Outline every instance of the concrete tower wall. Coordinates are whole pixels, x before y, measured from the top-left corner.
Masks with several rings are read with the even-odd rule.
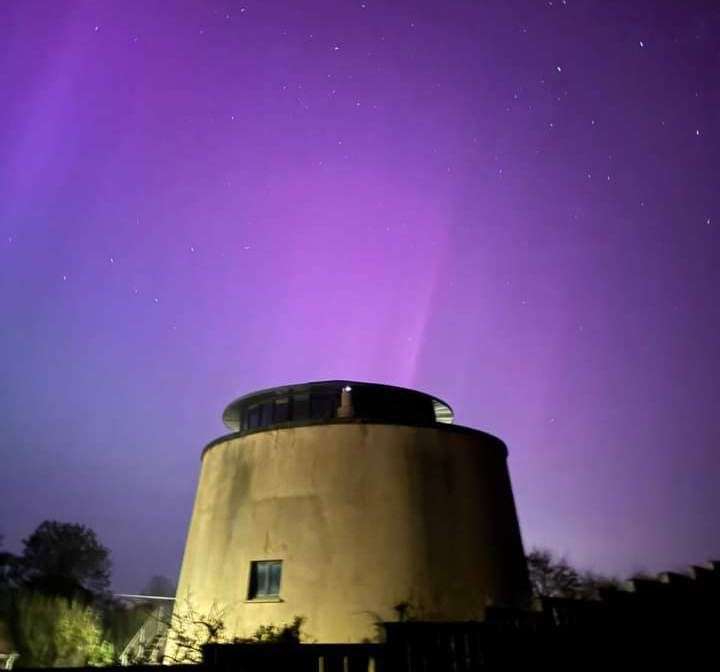
[[[260,625],[287,623],[297,614],[307,619],[303,630],[318,642],[354,642],[376,637],[376,621],[398,619],[393,605],[408,602],[415,616],[430,620],[465,620],[482,618],[486,604],[520,605],[527,597],[526,567],[502,441],[483,433],[448,425],[428,427],[340,422],[267,430],[221,439],[205,452],[177,593],[177,612],[186,608],[188,598],[195,609],[207,613],[213,605],[222,608],[229,636],[248,636]],[[261,560],[283,560],[279,600],[248,601],[250,562]]]

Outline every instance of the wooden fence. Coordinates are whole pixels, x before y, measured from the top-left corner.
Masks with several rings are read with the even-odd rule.
[[[215,671],[250,672],[386,672],[386,647],[381,644],[251,644],[229,645],[218,644],[205,646],[203,652],[203,664]]]

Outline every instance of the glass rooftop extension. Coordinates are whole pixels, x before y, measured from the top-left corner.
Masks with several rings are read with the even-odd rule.
[[[452,408],[441,400],[421,392],[409,389],[379,384],[353,381],[319,381],[266,389],[242,396],[228,405],[223,414],[223,422],[232,432],[249,431],[291,424],[318,423],[340,419],[395,424],[419,425],[424,426],[440,423],[451,424],[454,419]]]

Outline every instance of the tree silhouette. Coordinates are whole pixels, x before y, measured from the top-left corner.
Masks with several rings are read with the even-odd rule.
[[[21,565],[20,558],[14,554],[7,551],[0,550],[0,587],[0,591],[15,587],[21,577]],[[0,549],[2,548],[4,537],[0,533]]]
[[[108,549],[99,542],[94,531],[82,525],[52,521],[44,521],[28,538],[23,540],[24,550],[21,559],[25,582],[30,588],[49,594],[57,594],[73,597],[83,596],[89,598],[106,594],[110,584],[110,562]]]
[[[527,556],[528,570],[533,596],[537,598],[549,597],[556,598],[592,599],[598,597],[600,589],[617,584],[617,580],[590,572],[583,572],[573,567],[563,558],[556,558],[550,550],[534,548]]]
[[[168,577],[154,574],[142,590],[141,594],[150,596],[175,597],[176,590],[176,586]]]

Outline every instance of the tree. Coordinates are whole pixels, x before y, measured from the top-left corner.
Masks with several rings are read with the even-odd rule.
[[[9,552],[0,550],[0,617],[6,614],[8,602],[11,593],[19,584],[22,577],[21,566],[21,559],[14,554]],[[3,537],[4,536],[0,535],[0,548],[2,547]]]
[[[618,584],[615,579],[586,571],[582,572],[573,567],[563,558],[556,558],[550,550],[534,548],[527,556],[527,560],[529,575],[533,596],[537,598],[548,597],[556,598],[593,599],[598,597],[600,589]]]
[[[165,597],[175,597],[176,589],[175,584],[167,577],[159,575],[154,575],[140,593],[143,595]]]
[[[564,598],[575,597],[580,587],[580,579],[577,571],[570,566],[564,558],[556,559],[550,551],[543,549],[533,549],[527,556],[528,569],[532,592],[535,597],[559,597]]]
[[[63,523],[55,521],[45,521],[24,541],[24,549],[21,559],[26,584],[32,588],[50,594],[58,594],[73,598],[78,596],[93,597],[107,593],[110,582],[110,562],[108,549],[100,543],[94,531],[80,524]]]
[[[137,603],[129,605],[121,602],[114,602],[106,606],[103,616],[103,620],[105,627],[105,638],[111,642],[120,655],[133,637],[148,619],[154,610],[151,603]]]
[[[22,577],[22,565],[21,558],[9,552],[4,552],[0,551],[0,592],[4,589],[11,589],[17,586]]]

